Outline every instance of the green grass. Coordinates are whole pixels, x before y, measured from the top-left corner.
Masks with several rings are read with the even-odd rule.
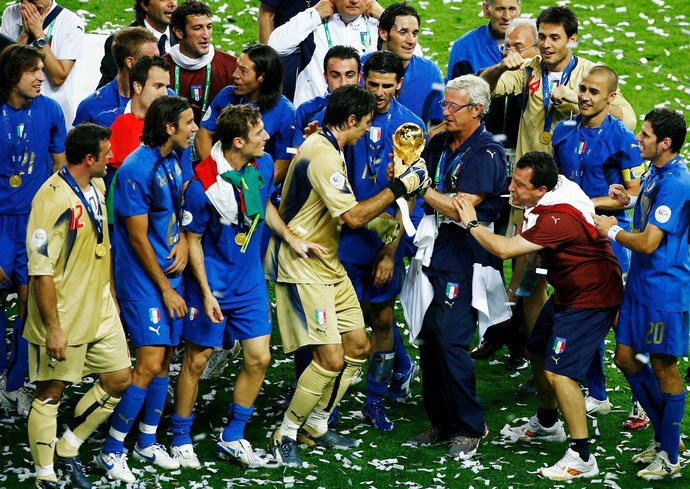
[[[559,459],[566,449],[566,443],[528,446],[504,444],[498,434],[505,424],[530,416],[536,411],[536,398],[520,398],[514,394],[515,387],[529,375],[524,371],[514,376],[503,368],[505,349],[492,361],[476,362],[478,390],[485,406],[490,433],[471,465],[446,459],[446,447],[419,449],[403,446],[404,441],[428,427],[421,397],[421,383],[415,382],[411,403],[391,406],[396,428],[392,434],[376,433],[358,417],[364,390],[363,382],[355,385],[342,404],[345,419],[341,428],[362,439],[362,447],[354,452],[301,452],[309,467],[298,470],[246,470],[216,459],[213,453],[214,437],[222,429],[238,363],[226,370],[227,377],[202,383],[194,432],[200,457],[208,465],[199,470],[167,474],[163,471],[142,477],[142,487],[207,487],[246,486],[325,488],[360,487],[538,487],[585,487],[598,486],[630,488],[659,487],[686,487],[683,478],[654,484],[637,480],[629,460],[633,450],[647,446],[652,430],[632,435],[620,431],[629,407],[630,388],[612,364],[613,339],[610,335],[606,363],[610,399],[616,407],[612,413],[599,419],[593,447],[603,475],[593,481],[557,485],[537,478],[536,470]],[[687,51],[690,47],[690,29],[682,0],[665,1],[664,6],[645,0],[632,4],[619,0],[600,3],[585,2],[569,3],[577,12],[581,21],[579,54],[610,65],[624,78],[623,92],[640,116],[659,104],[669,103],[673,108],[690,108]],[[463,33],[485,22],[479,16],[480,2],[430,0],[420,12],[423,19],[422,45],[445,72],[450,43]],[[32,464],[26,441],[26,421],[21,419],[5,419],[0,426],[0,488],[30,487]],[[247,437],[257,447],[262,447],[280,419],[272,414],[271,406],[292,379],[292,365],[278,346],[273,346],[273,360],[262,392],[257,401],[257,412],[248,426]],[[258,1],[209,1],[218,14],[214,39],[217,46],[237,54],[245,43],[255,39]],[[89,10],[87,32],[127,25],[133,20],[132,0],[63,0],[61,4],[73,10]],[[89,385],[67,391],[70,396],[61,410],[60,422],[68,422],[76,399]],[[101,445],[101,440],[92,440],[81,449],[84,460],[90,460]],[[523,13],[537,14],[539,6],[525,1]],[[168,443],[171,437],[161,429],[161,441]],[[132,460],[131,467],[142,470],[142,465]],[[686,417],[683,427],[686,434],[690,427]],[[663,29],[666,37],[648,28]],[[279,345],[279,337],[275,333],[272,344]],[[93,60],[93,70],[98,69],[98,60]],[[625,32],[633,32],[635,37],[626,37]],[[163,428],[170,427],[165,416]],[[224,14],[218,9],[227,4]],[[625,6],[626,12],[615,12]]]

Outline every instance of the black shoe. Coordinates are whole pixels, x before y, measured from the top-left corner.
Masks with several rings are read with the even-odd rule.
[[[470,355],[472,359],[486,359],[491,357],[500,349],[502,345],[490,342],[488,340],[484,339],[481,343],[472,350],[471,349]]]
[[[82,489],[91,489],[93,485],[90,480],[86,477],[82,462],[79,456],[69,458],[56,455],[57,469],[63,473],[63,477],[68,475],[73,486]]]
[[[274,414],[277,415],[284,413],[287,409],[294,395],[295,391],[294,387],[291,386],[286,389],[285,396],[275,401],[272,407]]]
[[[686,383],[690,383],[690,368],[689,366],[686,372],[685,379]]]
[[[525,369],[529,366],[529,361],[525,357],[519,356],[513,356],[511,355],[508,359],[505,365],[505,369],[511,371],[517,371]]]
[[[517,393],[523,395],[533,395],[537,393],[536,385],[535,380],[533,375],[531,375],[528,380],[524,383],[518,386]]]
[[[59,485],[58,482],[39,479],[35,481],[35,483],[34,488],[39,489],[59,489]]]

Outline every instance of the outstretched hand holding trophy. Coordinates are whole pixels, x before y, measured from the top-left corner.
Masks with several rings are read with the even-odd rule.
[[[427,174],[425,161],[420,157],[425,145],[424,129],[413,123],[404,123],[397,129],[392,138],[393,142],[394,177],[404,183],[409,194],[421,188],[427,188],[431,182]],[[408,205],[405,197],[399,197],[396,201],[401,211],[403,225],[407,234],[412,237],[416,234],[416,230],[410,218]]]

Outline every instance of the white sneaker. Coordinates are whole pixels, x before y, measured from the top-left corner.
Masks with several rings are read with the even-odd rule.
[[[568,449],[562,459],[553,466],[544,468],[539,471],[540,475],[551,480],[569,480],[575,478],[590,478],[599,474],[599,470],[594,455],[590,455],[589,462],[584,462],[576,451]]]
[[[171,452],[172,458],[179,461],[180,467],[187,468],[191,468],[195,469],[201,466],[200,462],[197,456],[194,451],[193,445],[189,444],[184,445],[171,447]]]
[[[679,462],[675,464],[670,463],[667,453],[664,451],[659,451],[657,454],[655,459],[644,469],[640,470],[637,474],[637,476],[645,480],[660,480],[666,477],[675,475],[680,473],[680,466]]]
[[[113,453],[106,453],[101,452],[96,456],[95,461],[96,465],[103,469],[110,479],[121,480],[127,483],[135,483],[136,479],[127,464],[127,457],[123,452]]]
[[[180,467],[180,461],[170,456],[164,446],[159,443],[154,443],[146,448],[140,448],[136,443],[135,445],[133,453],[135,459],[142,461],[147,461],[152,463],[155,465],[165,469],[176,469]]]
[[[7,411],[17,412],[21,417],[28,417],[31,406],[33,400],[34,394],[29,388],[25,386],[15,391],[6,391],[3,384],[0,390],[0,407]]]
[[[515,427],[505,427],[501,430],[501,434],[505,437],[510,438],[510,441],[546,441],[562,442],[566,440],[566,435],[564,430],[562,421],[558,420],[552,427],[546,428],[539,423],[537,416],[533,416],[528,422],[521,426]]]
[[[660,443],[652,439],[648,447],[647,447],[641,452],[634,455],[631,459],[632,463],[639,464],[649,464],[653,462],[657,457],[657,456],[660,451]],[[685,444],[682,439],[679,442],[679,454],[682,454],[685,450]]]
[[[631,462],[637,464],[650,464],[656,459],[657,455],[660,450],[660,443],[653,439],[650,443],[643,451],[632,456]]]
[[[266,466],[266,461],[254,452],[249,442],[245,439],[241,439],[228,442],[222,440],[222,437],[219,437],[215,447],[219,457],[223,459],[230,459],[235,460],[250,468],[258,468]]]
[[[200,380],[203,380],[217,378],[221,376],[225,368],[230,360],[236,358],[239,354],[241,350],[241,346],[240,342],[236,340],[232,347],[227,350],[221,347],[214,349],[211,356],[208,361],[204,370],[200,376]]]
[[[597,399],[591,396],[587,396],[585,399],[585,403],[587,415],[591,416],[595,416],[608,414],[611,410],[612,406],[608,398],[603,400]]]

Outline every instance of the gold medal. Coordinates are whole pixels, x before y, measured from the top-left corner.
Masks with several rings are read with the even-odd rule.
[[[101,258],[105,256],[107,252],[107,250],[106,246],[102,243],[98,243],[96,247],[96,249],[95,253],[97,257]]]
[[[22,178],[17,174],[10,176],[9,182],[11,187],[16,188],[20,187],[22,183]]]
[[[548,131],[543,131],[540,135],[539,137],[539,141],[543,144],[550,144],[552,140],[552,134]]]
[[[247,239],[247,234],[242,232],[238,232],[235,237],[235,242],[238,246],[242,246],[246,243]]]

